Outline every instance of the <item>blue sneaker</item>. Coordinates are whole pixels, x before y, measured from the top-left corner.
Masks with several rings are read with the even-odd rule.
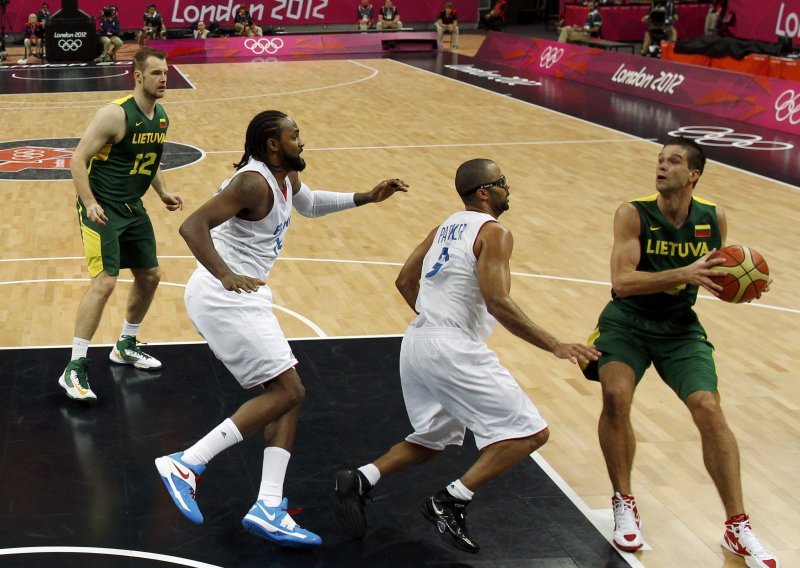
[[[262,500],[257,500],[245,517],[242,522],[243,527],[255,535],[270,541],[278,545],[286,547],[303,548],[316,547],[321,545],[321,538],[317,535],[298,526],[287,512],[288,504],[287,498],[283,498],[279,507],[267,507]]]
[[[155,464],[173,501],[181,513],[191,521],[197,524],[203,523],[203,517],[196,503],[195,496],[197,481],[205,469],[205,464],[190,465],[182,461],[183,451],[169,455],[156,458]]]

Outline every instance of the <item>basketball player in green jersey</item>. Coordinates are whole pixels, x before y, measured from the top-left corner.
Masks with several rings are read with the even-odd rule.
[[[603,354],[597,363],[588,365],[583,374],[602,384],[603,408],[599,422],[599,438],[614,492],[612,499],[615,523],[613,541],[619,549],[630,552],[640,549],[643,544],[638,511],[631,490],[631,474],[636,442],[629,416],[635,389],[651,362],[663,380],[685,402],[700,433],[704,462],[722,500],[727,516],[722,546],[744,558],[748,567],[779,568],[779,561],[763,547],[752,531],[743,504],[738,446],[720,407],[713,347],[692,308],[700,286],[716,295],[722,288],[714,282],[712,267],[725,262],[713,253],[724,244],[727,230],[725,214],[721,208],[692,194],[705,166],[703,150],[692,139],[672,138],[659,153],[656,180],[657,194],[620,205],[614,218],[614,241],[611,259],[612,299],[600,315],[598,326],[589,339]]]
[[[120,337],[109,356],[113,363],[132,365],[140,369],[159,370],[162,363],[140,350],[137,338],[138,330],[155,294],[160,278],[153,227],[140,197],[152,186],[169,211],[183,208],[182,198],[167,191],[159,166],[169,122],[165,111],[157,102],[166,93],[167,67],[164,53],[144,48],[133,57],[134,92],[101,108],[90,123],[71,160],[71,172],[77,192],[77,204],[82,240],[91,278],[91,283],[79,306],[75,328],[71,360],[59,378],[59,384],[72,399],[96,402],[96,396],[89,386],[86,357],[89,343],[99,324],[103,310],[114,288],[121,268],[131,268],[134,280],[127,302],[126,315]]]

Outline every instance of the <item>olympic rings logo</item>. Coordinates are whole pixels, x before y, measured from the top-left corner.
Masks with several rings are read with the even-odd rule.
[[[776,110],[775,119],[780,122],[788,120],[790,124],[795,125],[800,123],[800,92],[796,93],[791,89],[782,93],[776,100],[774,105]]]
[[[544,68],[549,69],[560,60],[564,53],[564,49],[562,48],[552,46],[548,46],[542,53],[540,57],[539,64],[540,68]]]
[[[13,150],[12,161],[32,161],[41,159],[45,156],[45,152],[40,148],[18,148]]]
[[[244,41],[244,46],[256,55],[265,54],[274,54],[284,47],[284,41],[280,38],[261,38],[257,39],[249,38]]]
[[[58,47],[65,51],[77,51],[82,45],[82,40],[78,39],[62,39],[58,41]]]
[[[761,136],[753,134],[735,132],[732,128],[712,126],[683,126],[668,133],[670,136],[687,138],[695,140],[700,145],[716,147],[728,147],[764,151],[784,151],[794,148],[793,143],[764,140]]]

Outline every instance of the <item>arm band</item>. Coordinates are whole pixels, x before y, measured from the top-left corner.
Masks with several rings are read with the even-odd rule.
[[[356,206],[354,200],[354,193],[333,192],[320,190],[312,190],[305,184],[301,182],[301,188],[292,198],[293,207],[302,215],[306,217],[319,217],[330,213],[352,208]]]

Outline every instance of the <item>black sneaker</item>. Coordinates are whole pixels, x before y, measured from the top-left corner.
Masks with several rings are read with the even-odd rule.
[[[347,535],[359,539],[365,537],[366,529],[365,498],[372,487],[364,475],[358,470],[339,470],[334,476],[336,499],[336,511],[338,520]]]
[[[467,552],[476,553],[480,550],[480,545],[470,537],[466,525],[465,517],[466,507],[470,502],[456,499],[444,490],[432,496],[426,497],[421,504],[420,511],[424,517],[436,526],[441,536],[447,541],[456,547]]]

